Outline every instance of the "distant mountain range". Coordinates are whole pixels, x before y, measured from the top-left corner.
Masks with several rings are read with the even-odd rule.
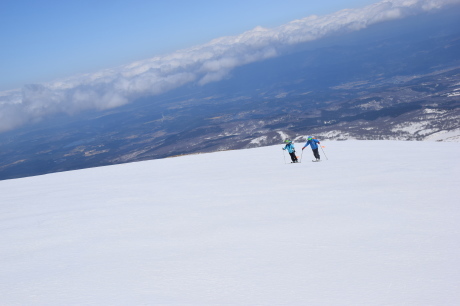
[[[323,139],[382,139],[460,141],[460,19],[460,9],[455,9],[377,24],[364,30],[300,45],[286,55],[238,67],[224,80],[200,86],[191,84],[158,96],[144,97],[131,104],[105,111],[93,111],[74,116],[64,115],[0,134],[0,180],[61,171],[196,153],[263,146],[278,143],[286,136],[302,142],[307,134]]]

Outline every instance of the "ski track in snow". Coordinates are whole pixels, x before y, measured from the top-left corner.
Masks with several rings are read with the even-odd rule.
[[[0,181],[0,305],[458,305],[460,301],[460,248],[459,163],[460,143],[376,141],[321,142],[329,159],[319,163],[312,163],[313,153],[307,147],[302,164],[284,164],[282,145],[253,149],[188,156],[88,169],[13,180]]]

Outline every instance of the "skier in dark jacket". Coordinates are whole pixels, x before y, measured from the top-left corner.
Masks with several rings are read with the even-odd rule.
[[[307,140],[306,144],[302,148],[303,151],[308,145],[311,145],[312,150],[315,158],[316,158],[316,161],[320,161],[320,156],[318,150],[318,144],[320,144],[320,141],[316,139],[311,136],[309,136],[308,135]]]
[[[286,150],[288,150],[289,153],[292,161],[292,163],[297,163],[298,161],[297,157],[295,153],[295,149],[294,145],[290,139],[286,139],[284,142],[286,143],[285,147],[281,149]]]

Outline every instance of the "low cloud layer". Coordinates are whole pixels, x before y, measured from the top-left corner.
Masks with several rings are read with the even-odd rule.
[[[168,55],[156,57],[121,67],[101,71],[97,73],[76,76],[51,83],[27,85],[21,90],[15,90],[0,92],[0,132],[15,128],[29,122],[35,122],[54,114],[63,113],[75,114],[84,110],[94,109],[99,110],[114,108],[131,102],[140,97],[160,94],[192,82],[201,85],[221,80],[227,76],[232,69],[250,63],[278,56],[294,45],[314,40],[331,35],[359,30],[380,22],[401,18],[444,7],[449,4],[459,3],[460,0],[390,0],[376,3],[360,9],[350,9],[323,16],[311,16],[271,29],[267,29],[259,27],[236,36],[218,38],[206,44],[178,51]]]

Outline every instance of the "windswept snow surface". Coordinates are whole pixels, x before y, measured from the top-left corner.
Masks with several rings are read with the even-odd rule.
[[[459,163],[460,143],[376,141],[345,141],[341,142],[323,142],[329,160],[313,164],[311,150],[307,147],[301,164],[285,164],[281,146],[189,156],[89,169],[0,182],[0,305],[460,305],[460,170]]]

